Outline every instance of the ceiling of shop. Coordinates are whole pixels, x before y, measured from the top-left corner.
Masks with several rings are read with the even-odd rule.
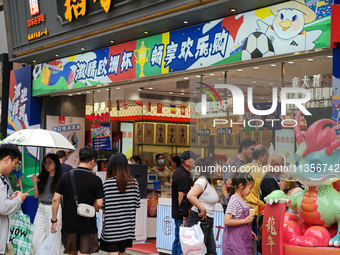
[[[261,61],[256,63],[252,61],[247,64],[227,68],[226,66],[224,70],[221,67],[209,70],[197,70],[190,73],[180,74],[175,77],[162,78],[162,75],[158,78],[141,81],[137,80],[118,84],[114,86],[110,85],[93,90],[95,94],[95,102],[109,101],[108,90],[110,87],[111,93],[110,101],[114,101],[118,99],[131,101],[136,100],[172,102],[175,101],[184,101],[188,98],[198,98],[200,87],[201,75],[202,75],[202,82],[212,86],[226,83],[236,85],[243,90],[245,96],[248,87],[253,87],[254,101],[259,102],[264,102],[271,101],[272,93],[271,87],[292,86],[292,79],[296,77],[300,78],[302,86],[304,76],[312,77],[319,74],[330,79],[332,72],[332,50],[325,50],[312,52],[307,56],[294,54],[285,56],[285,60],[269,59],[261,59]],[[177,82],[185,80],[189,81],[190,87],[183,89],[176,87]],[[87,103],[92,103],[93,99],[93,94],[88,92]],[[217,89],[223,101],[225,94],[224,89]],[[87,92],[82,90],[72,93],[75,95]],[[283,71],[283,75],[284,79],[280,79]],[[198,96],[195,96],[195,90]],[[312,81],[309,80],[310,86]],[[227,74],[223,73],[227,70]],[[284,67],[282,68],[282,62]]]
[[[116,44],[134,40],[175,30],[182,28],[191,26],[225,17],[276,4],[285,1],[281,0],[218,0],[209,3],[204,2],[201,6],[172,14],[163,16],[155,19],[145,21],[137,24],[124,26],[124,27],[98,35],[77,40],[52,48],[46,48],[41,50],[41,51],[18,57],[16,62],[33,63],[33,60],[39,63],[54,59],[57,54],[61,57],[60,58],[76,54],[82,53],[80,48],[84,48],[89,51],[107,47],[112,45],[110,41],[114,40]],[[233,8],[237,10],[233,12],[229,10]],[[148,30],[148,35],[143,33]],[[185,25],[183,21],[189,21]]]

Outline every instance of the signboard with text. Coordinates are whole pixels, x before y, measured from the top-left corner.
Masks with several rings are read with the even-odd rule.
[[[91,135],[92,147],[97,150],[110,150],[112,149],[111,130],[111,123],[98,123],[96,124],[91,124]]]

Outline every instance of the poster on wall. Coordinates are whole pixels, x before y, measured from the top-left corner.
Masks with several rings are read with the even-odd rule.
[[[144,126],[144,144],[154,144],[154,124],[145,123]]]
[[[165,137],[166,125],[164,124],[156,124],[156,144],[165,144]]]
[[[185,125],[178,125],[178,145],[187,145],[187,127],[189,126]]]
[[[139,122],[136,125],[136,131],[137,129],[136,136],[136,143],[139,144],[143,144],[143,123]]]
[[[122,145],[122,152],[129,160],[133,155],[133,123],[120,123],[120,129],[123,134]]]
[[[196,131],[196,125],[190,125],[189,128],[189,133],[190,139],[189,144],[190,146],[194,146],[198,145],[198,137]]]
[[[152,36],[98,50],[35,65],[33,72],[33,95],[48,93],[79,88],[118,81],[188,70],[241,61],[321,48],[330,47],[330,34],[331,28],[330,23],[332,0],[317,1],[309,0],[300,2],[293,6],[289,1],[275,5],[185,28]],[[294,21],[286,23],[280,20],[287,15],[293,15]]]
[[[286,158],[286,162],[289,163],[293,163],[294,155],[295,138],[294,131],[293,129],[281,129],[283,130],[279,130],[275,131],[275,152],[281,154],[283,154]]]
[[[68,159],[65,163],[72,165],[73,167],[77,167],[79,163],[79,149],[85,146],[85,118],[78,117],[62,116],[46,116],[46,129],[54,131],[59,133],[69,140],[69,141],[75,148],[75,150],[63,150],[66,152]],[[45,151],[48,153],[50,152],[55,153],[60,149],[49,149]]]
[[[94,124],[91,124],[91,143],[93,148],[97,150],[110,150],[112,149],[112,145],[111,132],[112,131],[111,127],[111,123],[98,123]]]
[[[173,145],[177,144],[177,126],[175,125],[168,124],[167,127],[167,144]]]

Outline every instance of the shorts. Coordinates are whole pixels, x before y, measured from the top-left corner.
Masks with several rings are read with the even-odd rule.
[[[118,251],[122,253],[125,252],[126,248],[131,248],[132,246],[133,240],[128,240],[117,242],[110,242],[102,241],[101,239],[100,244],[100,250],[107,252],[118,252]]]
[[[80,251],[80,253],[86,254],[98,252],[99,250],[98,238],[98,234],[96,233],[87,234],[83,233],[68,233],[62,232],[62,242],[65,248],[64,252],[65,254],[73,252],[77,252]]]

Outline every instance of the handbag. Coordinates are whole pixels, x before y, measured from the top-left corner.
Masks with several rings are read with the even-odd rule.
[[[80,216],[88,218],[93,218],[95,215],[95,207],[87,204],[86,203],[82,203],[78,204],[78,198],[75,183],[74,173],[74,169],[70,171],[71,180],[72,184],[74,198],[77,208],[77,214]]]
[[[206,254],[207,252],[206,245],[205,247],[204,240],[204,234],[200,226],[201,222],[198,222],[198,223],[191,227],[185,227],[181,224],[179,231],[179,235],[182,252],[185,255],[199,255]]]
[[[188,217],[188,216],[190,213],[190,211],[193,206],[189,200],[188,201],[187,194],[185,194],[179,206],[178,212],[181,217]],[[208,183],[207,179],[206,181],[206,184],[204,189],[202,193],[197,196],[197,199],[199,199],[202,194],[203,194],[207,187]]]
[[[14,255],[14,250],[13,245],[9,244],[11,243],[6,243],[6,247],[4,255]]]
[[[33,238],[34,224],[31,224],[29,216],[23,213],[21,209],[20,208],[17,212],[12,215],[11,216],[11,221],[9,235],[9,243],[14,246],[13,247],[14,254],[19,255],[31,255],[33,252],[33,247],[32,242]]]

